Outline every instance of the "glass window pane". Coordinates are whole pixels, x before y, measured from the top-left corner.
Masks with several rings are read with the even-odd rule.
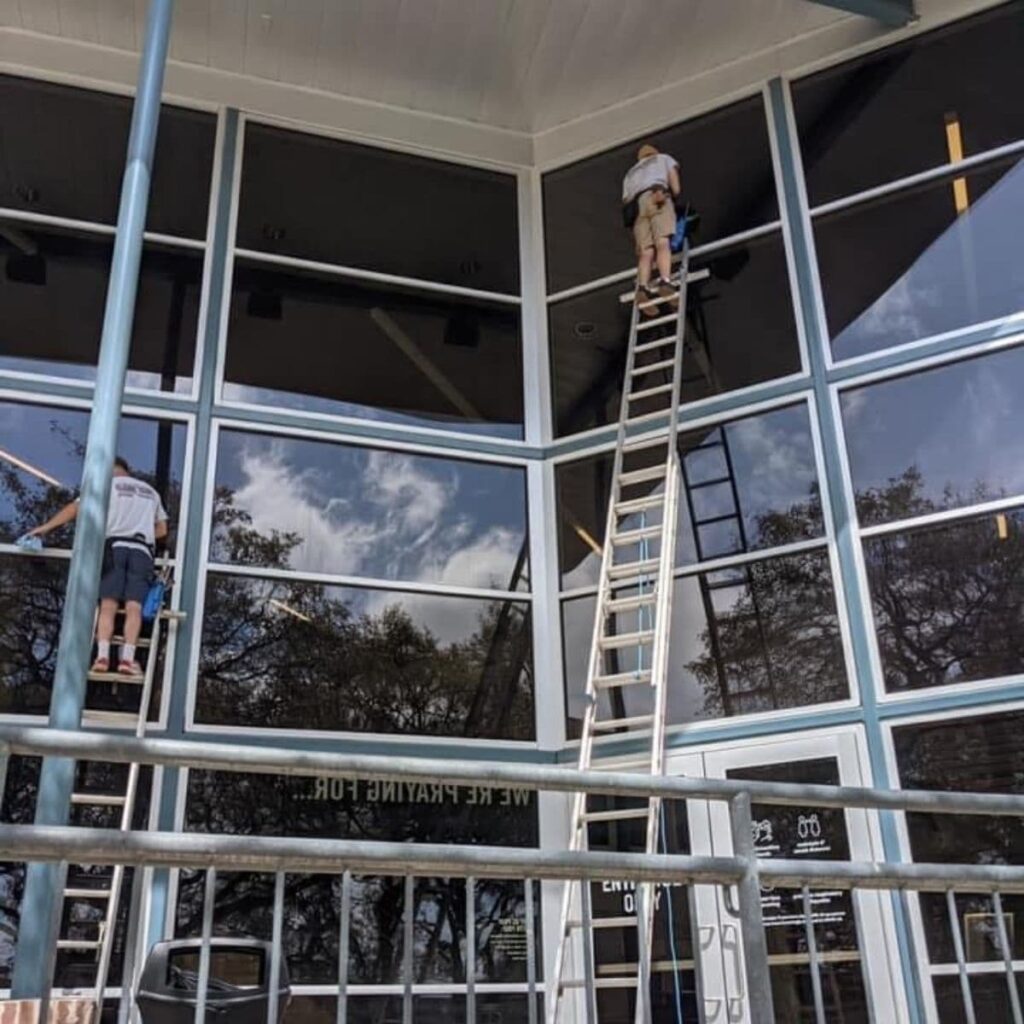
[[[533,847],[538,843],[536,796],[527,790],[492,787],[250,775],[195,770],[189,774],[185,825],[186,831],[383,841]],[[287,875],[284,944],[293,984],[337,984],[341,876]],[[361,984],[394,983],[402,981],[404,879],[363,876],[353,879],[349,983]],[[459,983],[465,980],[465,884],[462,879],[420,878],[415,881],[414,966],[419,982]],[[521,880],[487,879],[476,882],[477,981],[484,982],[525,982],[525,962],[509,952],[507,933],[525,919],[525,889]],[[270,938],[273,875],[218,872],[215,906],[215,933]],[[177,916],[177,935],[199,935],[201,925],[203,874],[182,873]]]
[[[1005,975],[1001,971],[993,974],[972,974],[969,981],[976,1019],[994,1024],[1012,1024],[1013,1018]],[[932,981],[940,1020],[944,1024],[968,1024],[964,1009],[959,976],[952,974],[933,977]],[[1024,1005],[1024,984],[1019,970],[1015,975],[1019,999]],[[1007,900],[1004,896],[1004,914]]]
[[[76,496],[80,484],[89,417],[88,410],[0,400],[0,542],[12,542],[33,527],[39,525]],[[170,517],[169,549],[173,552],[179,516],[187,427],[182,423],[127,416],[120,421],[117,450],[128,462],[134,473],[152,485],[159,492]],[[71,547],[73,528],[65,527],[46,536],[47,547]]]
[[[4,264],[0,284],[0,369],[94,380],[101,336],[113,240],[109,238],[0,220],[0,260]],[[127,383],[131,387],[187,392],[191,390],[203,269],[203,253],[148,243],[144,249],[136,305]]]
[[[1024,416],[1019,397],[1024,391],[1024,348],[1015,348],[840,393],[851,475],[859,519],[865,526],[967,505],[1024,491],[1024,461],[1021,450]]]
[[[802,79],[793,86],[793,100],[811,204],[815,205],[949,162],[952,158],[947,123],[955,122],[964,155],[970,156],[1024,136],[1024,108],[1017,102],[994,102],[994,97],[1018,97],[1024,93],[1024,5],[1019,0]]]
[[[1024,267],[1019,259],[1019,225],[1024,219],[1024,161],[998,162],[959,177],[936,181],[815,219],[814,231],[834,358],[846,359],[1015,314],[1024,309]]]
[[[783,245],[779,234],[771,234],[692,261],[693,270],[709,269],[710,278],[691,284],[688,294],[688,325],[682,382],[682,401],[690,402],[797,372],[800,360]],[[561,436],[615,422],[619,416],[633,293],[621,283],[552,304],[548,309],[556,435]]]
[[[276,270],[242,261],[235,268],[223,396],[228,400],[285,406],[306,410],[516,438],[523,437],[522,356],[518,307],[361,284],[328,275]]]
[[[238,226],[238,246],[455,285],[514,294],[519,290],[516,179],[513,175],[250,123],[246,129]]]
[[[299,581],[267,580],[211,573],[207,584],[196,716],[204,724],[426,735],[534,739],[534,727],[530,609],[527,603],[328,586]]]
[[[521,468],[225,429],[219,439],[211,559],[221,562],[388,579],[512,590],[529,589],[526,513],[525,471]]]
[[[0,206],[43,214],[110,224],[116,223],[132,109],[132,98],[23,78],[0,76],[0,136],[3,140],[4,161],[0,162]],[[147,220],[148,230],[200,239],[206,236],[208,198],[212,171],[216,118],[213,114],[164,105],[161,112]]]
[[[668,698],[668,721],[671,725],[840,700],[849,696],[829,561],[826,552],[817,550],[794,555],[771,558],[734,568],[675,579],[674,588]],[[578,738],[584,705],[585,673],[593,628],[595,597],[583,597],[563,602],[562,615],[569,734]],[[634,685],[602,692],[603,718],[650,714],[651,688]],[[639,659],[648,656],[648,648],[619,650],[608,654],[604,669],[608,674],[627,673],[648,666]],[[615,616],[614,631],[624,633],[649,625],[636,612]]]
[[[701,216],[698,242],[709,242],[773,221],[778,215],[771,158],[762,98],[757,96],[548,173],[543,176],[543,190],[548,291],[553,293],[626,269],[635,261],[631,233],[623,228],[621,210],[622,178],[635,162],[638,145],[647,140],[679,161],[683,196]]]
[[[1024,751],[1020,743],[1024,712],[1013,712],[901,726],[892,730],[901,786],[906,789],[947,790],[970,792],[1021,794],[1024,777]],[[1024,855],[1024,840],[1017,818],[911,813],[906,816],[913,859],[920,862],[965,864],[1020,864]],[[988,896],[961,894],[955,898],[968,961],[1001,961],[1003,955],[993,940],[996,923]],[[956,962],[944,894],[924,894],[920,897],[929,957],[932,962]],[[1024,932],[1012,925],[1024,912],[1024,897],[1010,894],[1003,896],[1004,913],[1013,917],[1007,928],[1014,946],[1013,959],[1024,959]]]
[[[886,687],[890,691],[903,691],[1024,673],[1024,638],[1019,627],[1024,613],[1024,510],[1016,510],[974,517],[961,522],[868,538],[863,545]]]
[[[800,404],[681,434],[679,446],[684,474],[676,546],[677,566],[780,545],[823,535],[823,525],[807,406]],[[558,465],[556,475],[562,589],[569,589],[598,582],[607,515],[612,457],[610,453]],[[654,525],[661,520],[655,512],[624,519],[626,529]]]
[[[827,1019],[852,1024],[867,1024],[871,1022],[852,894],[841,891],[818,891],[813,894],[812,912],[817,948],[824,961],[820,966]],[[814,1008],[809,957],[806,944],[801,891],[773,888],[762,891],[761,902],[768,948],[774,1008],[777,1020],[795,1021],[813,1019]],[[755,842],[759,858],[849,860],[850,852],[844,812],[832,809],[753,804]],[[753,781],[836,786],[840,784],[839,765],[833,757],[730,769],[726,777]]]

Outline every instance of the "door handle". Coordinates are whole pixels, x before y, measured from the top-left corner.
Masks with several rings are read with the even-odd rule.
[[[736,924],[725,924],[722,926],[723,932],[723,947],[728,948],[727,938],[731,934],[733,938],[732,946],[737,990],[737,995],[728,997],[728,1016],[729,1020],[741,1019],[746,1000],[745,977],[741,948],[739,929]]]

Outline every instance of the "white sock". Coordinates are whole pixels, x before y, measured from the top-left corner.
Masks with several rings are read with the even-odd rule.
[[[110,652],[110,641],[97,641],[97,658],[109,660]]]
[[[135,657],[136,646],[133,644],[123,644],[121,648],[121,661],[130,662],[134,661]]]

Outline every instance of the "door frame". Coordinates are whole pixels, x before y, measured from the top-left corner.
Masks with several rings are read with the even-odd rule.
[[[666,773],[724,778],[727,769],[834,757],[838,763],[841,785],[871,785],[870,765],[863,729],[855,724],[814,731],[786,733],[746,740],[732,740],[666,753]],[[886,891],[855,891],[858,939],[862,953],[871,1020],[883,1024],[901,1024],[910,1020],[891,898]],[[706,971],[701,963],[701,985],[707,1011],[723,1005],[727,1013],[708,1017],[708,1024],[741,1024],[748,1019],[740,937],[733,918],[726,909],[721,887],[694,887],[699,924],[723,938]],[[690,822],[691,849],[694,854],[731,855],[732,848],[728,811],[724,802],[691,801]],[[885,860],[877,812],[858,809],[843,811],[853,860]],[[724,941],[728,931],[734,936],[731,945]],[[705,952],[702,927],[700,950]]]

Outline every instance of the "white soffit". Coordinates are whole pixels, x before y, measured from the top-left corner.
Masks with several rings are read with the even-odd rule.
[[[177,0],[166,92],[182,101],[234,106],[265,116],[317,126],[352,136],[510,166],[552,166],[758,90],[768,78],[821,66],[991,5],[997,0],[918,0],[919,22],[896,31],[808,0]],[[131,88],[147,0],[0,0],[0,67],[76,82]]]

